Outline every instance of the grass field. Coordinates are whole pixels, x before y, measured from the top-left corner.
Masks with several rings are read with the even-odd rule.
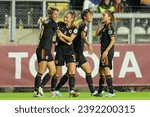
[[[13,93],[0,93],[0,100],[150,100],[150,92],[116,92],[116,96],[114,97],[95,97],[90,95],[89,92],[80,92],[80,96],[78,97],[69,97],[69,93],[67,92],[62,92],[62,96],[60,97],[51,97],[49,92],[48,94],[47,91],[44,96],[40,98],[34,97],[33,98],[33,94],[32,92],[26,93],[17,93],[11,92]],[[107,93],[103,94],[106,95],[106,94]]]

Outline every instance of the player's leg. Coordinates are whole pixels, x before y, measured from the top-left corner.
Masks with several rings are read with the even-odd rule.
[[[56,72],[56,67],[52,56],[51,52],[47,51],[47,66],[49,70],[49,74],[48,72],[43,78],[41,85],[42,88],[45,86],[50,79],[52,77],[53,77]]]
[[[41,78],[44,73],[46,70],[47,66],[47,62],[45,61],[40,61],[42,62],[38,63],[38,72],[35,78],[35,80],[34,85],[35,83],[34,88],[34,96],[37,97],[41,96],[43,94],[39,94],[39,88],[41,84]]]
[[[109,52],[107,57],[105,59],[104,72],[106,77],[106,81],[109,91],[108,95],[106,96],[111,97],[115,96],[113,88],[113,82],[112,77],[110,71],[112,68],[112,61],[114,52]]]
[[[58,78],[62,73],[62,66],[56,66],[56,73],[52,78],[51,83],[51,87],[52,97],[56,96],[55,95],[55,91],[54,93],[56,87]]]
[[[77,92],[75,92],[75,77],[76,63],[74,62],[70,62],[72,63],[67,63],[68,73],[69,77],[69,81],[70,95],[71,97],[75,97],[79,96],[79,93]]]
[[[41,94],[39,92],[39,88],[41,84],[41,80],[42,76],[45,72],[47,67],[47,62],[45,58],[46,58],[45,54],[45,50],[43,49],[36,49],[36,53],[38,61],[38,71],[36,72],[38,72],[35,78],[34,85],[34,96],[37,97],[41,96]]]
[[[100,79],[99,80],[99,87],[98,92],[99,96],[102,96],[104,89],[105,80],[105,76],[104,69],[100,67],[99,70]]]
[[[60,89],[61,89],[64,84],[65,86],[65,84],[69,78],[69,76],[67,72],[66,74],[64,74],[57,85],[55,89],[55,91],[60,91]]]
[[[52,77],[51,81],[51,85],[52,97],[56,96],[55,95],[55,90],[57,83],[57,81],[60,75],[62,75],[62,67],[64,64],[64,60],[63,53],[62,53],[60,48],[57,48],[55,59],[56,69],[56,74]]]
[[[81,65],[82,70],[86,73],[86,81],[88,85],[89,89],[92,95],[94,93],[95,89],[93,85],[93,80],[91,75],[92,71],[90,66],[88,62],[85,63]]]
[[[106,96],[111,97],[115,96],[113,88],[113,82],[112,77],[110,73],[110,68],[109,67],[105,67],[104,70],[105,70],[106,82],[109,90],[109,94]]]

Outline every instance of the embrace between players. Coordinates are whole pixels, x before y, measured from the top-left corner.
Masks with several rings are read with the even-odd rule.
[[[43,96],[43,89],[47,82],[51,79],[51,93],[52,97],[61,96],[60,90],[64,84],[68,81],[69,87],[69,96],[74,97],[79,96],[79,92],[75,89],[75,75],[76,67],[80,67],[86,74],[86,81],[88,85],[90,92],[91,96],[103,96],[103,92],[105,79],[108,87],[109,93],[105,96],[111,97],[115,96],[113,89],[112,82],[112,78],[110,74],[110,70],[112,69],[112,61],[114,53],[115,34],[113,25],[112,24],[115,19],[113,13],[107,10],[102,14],[102,21],[104,24],[103,28],[99,25],[95,35],[100,35],[101,51],[99,70],[100,77],[98,90],[97,91],[93,85],[92,75],[91,77],[92,70],[83,53],[84,49],[84,44],[88,45],[88,51],[92,54],[93,50],[92,45],[88,42],[87,38],[88,30],[89,23],[92,22],[93,14],[91,10],[87,9],[83,10],[81,14],[82,22],[78,24],[78,26],[74,25],[74,21],[76,16],[74,11],[66,11],[64,15],[64,22],[58,22],[59,12],[58,8],[50,8],[48,11],[49,18],[45,20],[41,17],[38,22],[41,24],[40,41],[38,46],[36,52],[38,63],[38,69],[34,84],[34,90],[33,97],[39,97]],[[58,78],[62,73],[62,66],[66,64],[67,72],[63,75],[58,84],[57,82]],[[55,48],[56,54],[54,60],[51,53],[52,43],[55,42]],[[48,67],[49,72],[45,76],[42,76],[46,71]],[[53,38],[56,33],[56,39],[54,42]]]

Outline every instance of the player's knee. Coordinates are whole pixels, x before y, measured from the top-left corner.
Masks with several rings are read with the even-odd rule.
[[[71,74],[75,74],[75,70],[69,70],[68,72],[69,76]]]
[[[43,73],[38,72],[37,75],[37,76],[42,77]]]
[[[86,76],[91,76],[91,72],[87,72],[89,73],[86,73]]]
[[[75,74],[68,74],[70,78],[71,77],[75,77]]]
[[[52,72],[49,72],[49,75],[52,77],[56,74]]]

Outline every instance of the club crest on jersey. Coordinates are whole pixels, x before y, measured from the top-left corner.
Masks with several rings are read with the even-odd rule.
[[[75,34],[77,34],[78,30],[76,29],[74,29],[73,32]]]
[[[112,29],[111,31],[110,29],[108,32],[109,35],[112,35],[113,33]]]

